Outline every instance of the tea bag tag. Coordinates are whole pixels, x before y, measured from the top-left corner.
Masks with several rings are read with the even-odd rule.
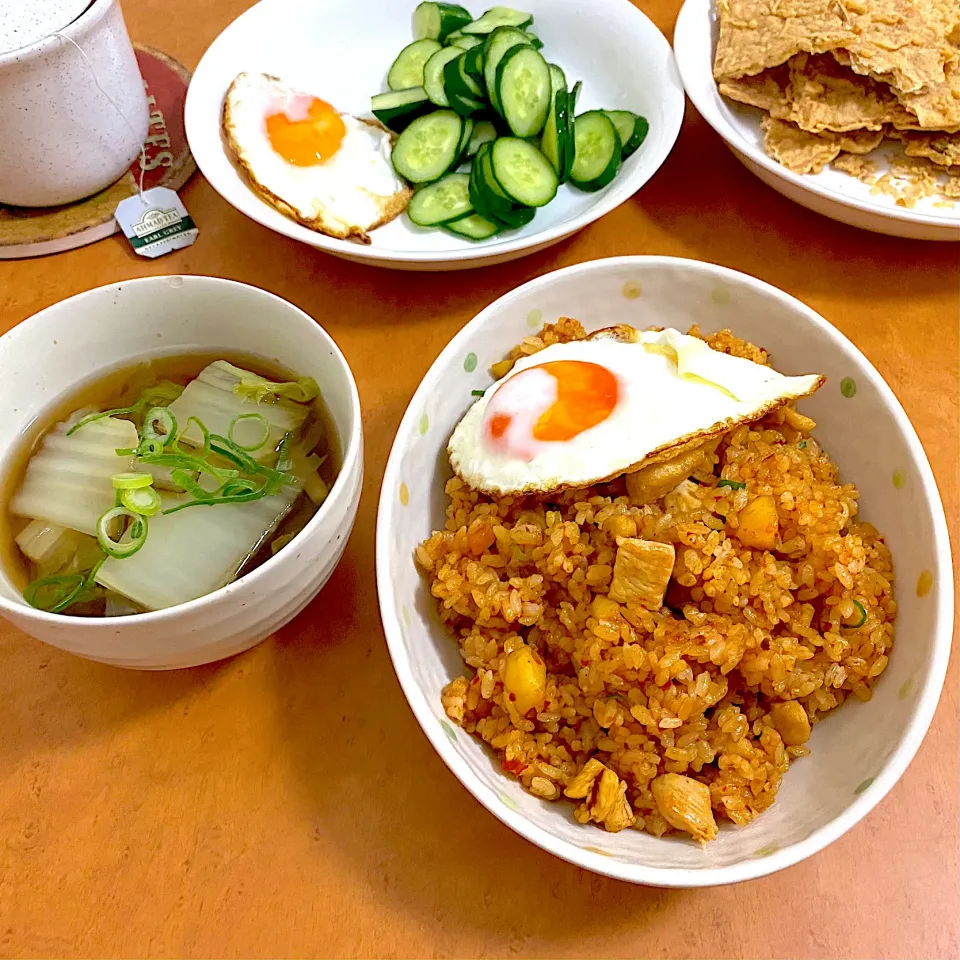
[[[198,230],[175,190],[164,187],[153,187],[120,202],[115,212],[115,218],[136,253],[141,256],[152,258],[192,245],[198,234]]]

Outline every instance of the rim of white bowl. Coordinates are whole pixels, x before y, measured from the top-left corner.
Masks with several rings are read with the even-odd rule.
[[[454,775],[489,812],[520,835],[550,853],[593,872],[636,883],[660,887],[707,887],[759,878],[798,863],[825,848],[865,817],[896,784],[914,757],[932,721],[945,678],[952,641],[954,602],[950,540],[941,498],[928,459],[912,425],[894,393],[871,363],[848,338],[806,304],[772,285],[740,272],[704,261],[660,256],[626,256],[593,260],[560,269],[523,284],[492,302],[462,328],[434,361],[411,400],[398,429],[385,470],[378,507],[376,538],[376,571],[381,617],[394,668],[409,704],[429,741]],[[557,279],[595,272],[607,266],[638,265],[685,266],[709,274],[731,286],[746,285],[806,315],[807,319],[840,348],[859,357],[866,377],[899,425],[918,471],[924,498],[931,514],[936,548],[935,582],[938,586],[934,647],[911,719],[898,745],[870,786],[836,817],[802,841],[785,846],[769,856],[721,867],[648,867],[637,864],[623,864],[560,839],[502,804],[495,793],[476,777],[443,732],[438,719],[416,681],[404,655],[400,624],[394,615],[395,593],[387,562],[396,489],[400,479],[400,463],[407,437],[414,435],[424,401],[436,390],[441,371],[457,362],[475,331],[514,300],[547,286]]]
[[[194,132],[208,127],[198,102],[201,95],[198,91],[209,84],[206,77],[215,47],[244,19],[251,16],[264,3],[273,0],[262,0],[233,20],[207,48],[193,74],[186,98],[184,117],[186,135],[194,158],[202,174],[223,200],[265,228],[323,251],[344,256],[352,260],[378,264],[405,263],[429,264],[485,260],[529,249],[531,254],[544,247],[568,237],[609,213],[632,197],[656,174],[673,149],[682,126],[685,104],[683,87],[673,50],[662,32],[638,7],[632,8],[649,32],[651,46],[659,48],[666,62],[665,92],[662,101],[666,123],[665,137],[660,151],[654,155],[655,162],[637,166],[631,174],[618,178],[609,187],[598,193],[596,202],[585,211],[552,227],[528,236],[514,239],[483,241],[462,249],[401,251],[397,249],[361,245],[320,234],[284,217],[284,229],[269,221],[265,211],[276,212],[257,197],[244,181],[243,187],[250,202],[238,207],[220,187],[207,162],[207,137],[199,138]],[[224,150],[219,135],[214,149]]]
[[[150,285],[176,278],[183,281],[183,286],[230,286],[254,291],[265,298],[280,302],[291,311],[296,323],[308,323],[337,359],[346,377],[355,427],[350,437],[340,439],[343,446],[343,460],[340,470],[327,498],[297,536],[309,536],[332,509],[334,503],[346,489],[340,480],[353,469],[360,454],[358,439],[362,439],[362,416],[357,386],[351,368],[331,335],[305,311],[281,297],[254,285],[230,279],[199,275],[173,274],[135,278],[99,286],[54,303],[23,320],[0,337],[0,358],[3,352],[4,339],[20,329],[45,322],[44,316],[53,308],[118,286]],[[133,625],[153,623],[178,615],[191,613],[230,594],[257,584],[276,564],[283,553],[279,552],[246,575],[208,594],[187,602],[158,610],[144,612],[128,619]],[[25,603],[13,603],[0,594],[0,612],[9,611],[36,621],[61,625],[75,618],[38,610]],[[117,624],[114,618],[84,618],[81,622],[86,630],[116,630]]]
[[[760,149],[743,138],[718,110],[709,93],[703,93],[700,81],[703,68],[691,50],[692,41],[688,39],[698,32],[704,19],[709,19],[712,0],[686,0],[679,13],[674,32],[674,49],[677,65],[686,93],[702,117],[727,144],[774,176],[808,192],[843,206],[891,220],[907,222],[944,229],[956,228],[960,231],[960,215],[949,217],[936,215],[894,206],[887,206],[850,196],[794,172],[779,164]],[[712,79],[712,67],[708,64],[706,69]]]

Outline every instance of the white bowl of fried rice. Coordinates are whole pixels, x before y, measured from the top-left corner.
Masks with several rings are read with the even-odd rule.
[[[817,852],[864,818],[903,774],[929,726],[943,684],[953,625],[952,565],[941,500],[923,449],[899,402],[869,361],[829,323],[799,301],[751,277],[709,263],[639,256],[593,261],[543,276],[498,299],[463,328],[432,365],[405,413],[384,474],[377,529],[377,575],[382,618],[393,662],[408,701],[430,741],[455,775],[492,814],[538,846],[585,869],[645,885],[692,887],[736,882],[775,872]],[[822,373],[828,381],[816,394],[726,434],[712,459],[690,478],[684,507],[669,496],[639,507],[627,496],[624,478],[542,498],[493,498],[472,491],[450,471],[446,449],[449,436],[481,391],[506,372],[504,360],[614,324],[693,330],[715,349],[769,363],[784,375]],[[606,597],[619,534],[674,544],[677,560],[671,577],[683,587],[655,611]],[[546,671],[539,704],[522,717],[509,703],[514,678],[507,665],[521,647]],[[772,497],[780,517],[775,549],[751,549],[737,517],[760,497]]]

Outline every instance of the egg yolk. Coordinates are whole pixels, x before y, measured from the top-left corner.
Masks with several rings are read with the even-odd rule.
[[[561,360],[547,363],[538,368],[551,375],[557,380],[557,399],[539,418],[533,429],[533,438],[540,441],[566,441],[606,420],[616,407],[618,396],[618,386],[616,376],[605,367],[590,362]]]
[[[329,160],[337,151],[346,133],[345,123],[338,112],[331,104],[311,96],[305,110],[298,110],[299,117],[293,120],[285,109],[266,117],[267,136],[274,151],[290,163],[297,166],[313,166]]]
[[[583,361],[560,360],[528,368],[509,380],[495,395],[486,428],[493,447],[518,456],[532,457],[533,453],[524,441],[524,437],[540,442],[562,442],[570,440],[607,419],[616,408],[619,392],[617,377],[609,370],[597,364]],[[531,403],[535,416],[538,399],[544,392],[539,380],[547,373],[555,380],[556,389],[548,404],[534,421],[531,416]]]

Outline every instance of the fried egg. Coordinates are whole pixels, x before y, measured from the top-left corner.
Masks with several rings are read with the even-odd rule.
[[[391,160],[393,135],[375,121],[366,121],[341,112],[315,95],[298,91],[272,76],[242,72],[231,84],[224,99],[222,126],[228,149],[255,191],[270,205],[305,226],[332,237],[371,242],[367,232],[388,222],[405,210],[413,192],[394,171]]]
[[[735,425],[755,421],[784,403],[814,393],[826,379],[821,374],[787,377],[764,365],[712,350],[703,340],[673,330],[639,331],[628,326],[601,330],[585,340],[552,345],[534,355],[519,360],[508,375],[488,389],[460,421],[448,443],[448,455],[454,471],[474,489],[493,494],[544,493],[601,482],[663,460],[732,429]]]

